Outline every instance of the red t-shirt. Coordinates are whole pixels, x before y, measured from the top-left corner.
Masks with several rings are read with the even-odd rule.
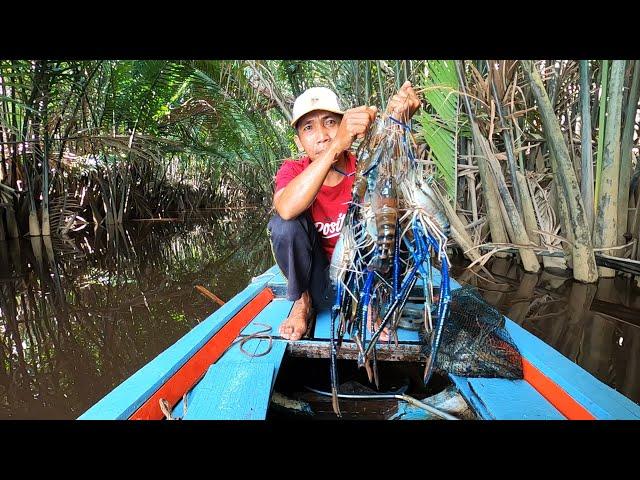
[[[338,239],[344,220],[348,205],[352,198],[352,188],[355,176],[347,176],[338,185],[331,187],[322,185],[315,199],[309,209],[311,217],[319,234],[321,244],[328,258],[330,258]],[[276,174],[275,183],[275,193],[283,188],[306,168],[311,164],[309,157],[305,156],[298,160],[285,160]],[[349,151],[345,173],[355,172],[356,162],[356,157]]]

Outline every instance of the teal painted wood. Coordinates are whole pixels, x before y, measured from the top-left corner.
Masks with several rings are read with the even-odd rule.
[[[229,348],[215,364],[230,363],[241,363],[249,361],[249,357],[240,350],[239,343],[234,343]],[[189,410],[190,406],[196,398],[200,397],[206,389],[206,383],[202,383],[202,378],[187,394],[187,411]],[[243,349],[248,353],[252,355],[257,352],[262,340],[256,339],[248,341],[244,344]],[[172,417],[184,417],[184,408],[183,399],[181,399],[175,406],[172,412]]]
[[[397,411],[394,415],[389,418],[389,420],[428,420],[441,419],[433,414],[423,409],[414,406],[406,402],[399,401]]]
[[[268,285],[285,285],[287,284],[287,280],[286,278],[282,272],[276,264],[272,268],[274,273],[275,271],[275,275],[269,280]]]
[[[253,278],[251,283],[262,282],[267,282],[267,284],[274,281],[278,281],[278,279],[283,275],[277,265],[274,265],[263,273]]]
[[[247,361],[250,357],[246,354],[241,351],[240,346],[240,342],[236,342],[214,363],[227,363],[240,362]],[[260,339],[251,339],[244,343],[243,348],[247,353],[252,355],[255,354],[257,349],[260,344]]]
[[[599,419],[640,419],[640,406],[591,375],[587,371],[564,356],[552,347],[505,316],[505,326],[524,358],[561,387],[573,398]],[[439,284],[440,278],[439,272],[434,270],[434,284]],[[451,289],[460,288],[460,284],[451,278]],[[496,410],[495,415],[500,416],[500,411]]]
[[[244,362],[242,363],[225,363],[212,365],[205,376],[201,381],[200,393],[193,400],[184,419],[189,420],[262,420],[266,418],[275,366],[271,363],[258,363]]]
[[[271,348],[267,354],[262,356],[250,358],[250,363],[271,363],[274,367],[273,380],[270,393],[271,393],[275,384],[279,370],[287,348],[287,341],[283,340],[272,340]],[[261,339],[255,350],[255,354],[267,351],[269,344],[268,340],[265,339]]]
[[[239,343],[235,345],[224,354],[215,364],[230,363],[270,363],[274,365],[275,370],[273,375],[277,375],[279,367],[286,352],[287,341],[273,339],[271,348],[266,355],[254,356],[252,355],[259,355],[267,351],[269,347],[269,341],[266,339],[251,339],[244,344],[243,348],[249,355],[242,352],[239,347]]]
[[[460,393],[481,419],[488,420],[495,418],[488,410],[486,406],[473,390],[472,390],[467,378],[451,374],[449,374],[450,379],[451,379]]]
[[[562,420],[566,418],[525,380],[512,380],[496,378],[469,378],[468,383],[471,389],[485,406],[492,418],[498,420]]]
[[[273,365],[274,370],[272,384],[269,394],[271,394],[276,381],[280,366],[286,352],[287,342],[280,340],[273,340],[271,350],[266,355],[257,357],[250,357],[240,351],[238,342],[232,346],[216,363],[216,365],[226,363],[232,364],[247,363],[268,363]],[[268,346],[268,340],[264,339],[252,339],[244,344],[243,349],[252,355],[258,354],[267,350]],[[208,394],[201,380],[187,395],[187,412],[192,402],[200,396]],[[181,417],[185,414],[182,398],[174,408],[172,414],[175,417]]]
[[[250,363],[272,363],[274,366],[274,376],[277,376],[281,364],[287,349],[287,341],[281,340],[273,339],[271,343],[271,349],[265,355],[252,357],[247,357]],[[269,341],[266,339],[261,339],[258,345],[256,346],[254,354],[259,354],[267,351],[269,347]]]
[[[441,278],[441,276],[440,271],[432,267],[432,271],[433,283],[434,286],[440,286]],[[460,288],[461,288],[461,284],[457,282],[454,278],[450,278],[450,289],[453,290]]]
[[[273,340],[272,349],[267,355],[259,357],[251,357],[241,351],[239,342],[232,344],[215,364],[228,363],[259,362],[269,362],[274,364],[274,373],[273,382],[274,384],[286,349],[286,341]],[[282,319],[288,315],[293,302],[283,299],[273,299],[241,333],[248,334],[264,329],[265,327],[254,325],[254,322],[269,324],[273,327],[272,332],[276,331]],[[258,338],[251,339],[244,343],[243,348],[248,354],[253,355],[266,351],[268,347],[268,340]],[[204,393],[201,380],[187,393],[187,411],[193,400]],[[184,413],[183,400],[181,399],[175,406],[172,413],[174,417],[182,417]]]
[[[115,419],[127,419],[157,390],[242,308],[254,298],[263,290],[268,280],[275,276],[274,266],[267,271],[180,339],[122,383],[79,417],[80,420]]]
[[[274,299],[260,313],[241,333],[243,336],[265,330],[266,327],[260,325],[256,325],[256,323],[266,324],[272,327],[270,335],[279,336],[278,329],[283,320],[287,318],[290,312],[294,302],[284,299]]]
[[[640,406],[598,379],[538,338],[507,318],[506,327],[522,354],[529,362],[562,388],[573,398],[590,412],[598,419],[640,419]]]

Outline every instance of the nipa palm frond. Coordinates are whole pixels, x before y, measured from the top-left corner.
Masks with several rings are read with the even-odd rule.
[[[419,134],[428,145],[435,164],[437,176],[444,181],[448,198],[451,202],[455,202],[457,185],[457,148],[459,128],[458,99],[458,82],[454,62],[452,61],[437,60],[427,62],[428,73],[423,79],[421,87],[423,94],[429,105],[416,119],[420,125]]]

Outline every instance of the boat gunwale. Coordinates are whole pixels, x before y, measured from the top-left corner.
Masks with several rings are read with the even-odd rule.
[[[226,325],[248,304],[267,288],[267,284],[279,271],[275,265],[261,275],[253,279],[250,284],[169,347],[163,351],[133,374],[122,382],[81,415],[77,420],[99,420],[103,419],[124,420],[128,419],[158,391]]]
[[[568,419],[640,419],[640,406],[595,377],[548,344],[505,316],[506,328],[523,357],[525,380],[552,406]],[[263,274],[253,279],[249,285],[206,319],[109,393],[83,414],[79,419],[128,419],[158,391],[227,324],[250,302],[271,285],[275,287],[282,284],[273,281],[275,276],[284,278],[275,264]],[[490,419],[500,417],[499,412],[491,412],[465,378],[449,375],[463,396],[481,418]],[[461,288],[460,284],[452,278],[452,288]],[[439,272],[434,269],[434,281],[439,280]],[[213,364],[224,352],[212,361]]]

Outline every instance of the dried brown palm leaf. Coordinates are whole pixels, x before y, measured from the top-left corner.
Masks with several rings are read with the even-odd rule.
[[[527,172],[527,180],[532,194],[534,210],[539,228],[536,233],[540,233],[541,245],[548,249],[558,249],[562,241],[569,242],[566,238],[559,236],[561,226],[553,208],[551,196],[552,184],[549,180],[552,178],[550,174],[546,173]],[[545,188],[540,184],[545,183]]]
[[[78,215],[82,210],[79,199],[66,193],[51,200],[49,204],[49,219],[52,232],[62,236],[66,235],[71,231],[76,231],[84,228],[87,224],[86,220]]]

